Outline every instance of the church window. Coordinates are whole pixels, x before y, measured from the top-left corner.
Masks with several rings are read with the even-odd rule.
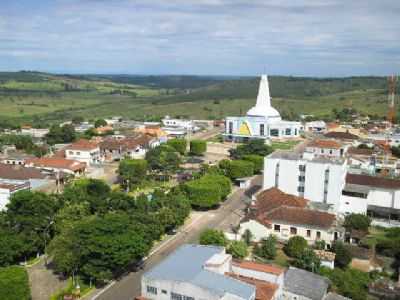
[[[286,128],[285,133],[285,135],[291,135],[291,129],[290,128]]]
[[[270,131],[270,135],[273,136],[278,137],[279,135],[279,130],[277,129],[271,129]]]
[[[264,136],[265,135],[264,124],[260,124],[260,136]]]
[[[295,134],[293,135],[297,136],[298,134],[298,132],[296,128],[295,130]]]

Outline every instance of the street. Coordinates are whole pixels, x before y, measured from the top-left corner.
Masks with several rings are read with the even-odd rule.
[[[216,228],[226,230],[233,224],[236,225],[243,215],[243,210],[246,206],[242,200],[244,191],[237,188],[231,195],[218,209],[202,212],[200,216],[190,223],[181,228],[179,232],[172,238],[162,243],[148,256],[144,270],[136,272],[132,272],[115,282],[103,291],[97,291],[91,295],[90,299],[95,300],[131,300],[140,295],[141,288],[140,285],[142,274],[147,271],[162,260],[180,246],[187,243],[196,243],[201,232],[207,228]],[[262,176],[258,176],[253,180],[252,185],[259,184]]]

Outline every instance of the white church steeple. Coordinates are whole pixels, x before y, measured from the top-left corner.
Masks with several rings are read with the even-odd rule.
[[[280,113],[271,106],[271,100],[270,96],[269,85],[267,75],[262,75],[260,81],[256,104],[255,106],[250,109],[247,113],[248,116],[258,116],[267,118],[271,120],[281,120]]]

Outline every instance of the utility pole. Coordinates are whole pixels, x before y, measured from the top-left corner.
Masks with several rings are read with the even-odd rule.
[[[388,77],[388,112],[387,119],[393,126],[393,124],[395,120],[395,97],[396,85],[397,77],[394,75],[392,75]]]

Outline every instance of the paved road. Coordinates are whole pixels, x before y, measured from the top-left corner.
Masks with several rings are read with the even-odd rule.
[[[146,262],[145,270],[130,273],[118,281],[99,296],[93,295],[91,299],[102,300],[131,300],[140,295],[140,285],[141,275],[146,271],[157,264],[168,255],[180,246],[187,243],[196,243],[201,232],[207,228],[218,228],[226,230],[233,224],[237,224],[243,215],[243,209],[246,207],[243,201],[243,190],[237,189],[230,197],[220,208],[205,213],[194,222],[185,227],[172,239],[167,243],[165,243],[150,256]],[[261,176],[258,176],[253,182],[253,184],[259,184]]]

